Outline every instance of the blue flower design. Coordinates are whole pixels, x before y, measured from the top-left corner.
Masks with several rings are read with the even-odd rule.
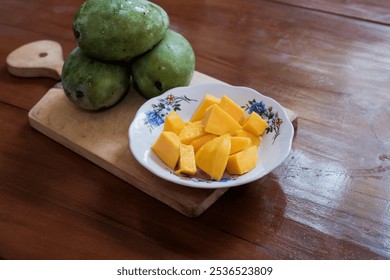
[[[226,178],[220,178],[222,179],[218,181],[220,182],[228,182],[233,180],[237,178],[231,177],[224,177]]]
[[[191,99],[185,96],[178,96],[168,95],[167,97],[158,99],[159,103],[151,105],[152,109],[146,112],[145,113],[144,123],[148,126],[150,131],[164,123],[166,115],[173,110],[177,111],[181,110],[181,102],[192,102],[198,100]]]
[[[261,102],[256,102],[256,101],[254,102],[250,105],[248,113],[251,114],[249,113],[255,112],[261,116],[266,110],[266,108],[264,102],[260,101]]]
[[[146,112],[146,117],[145,122],[153,126],[158,126],[164,123],[164,120],[159,113],[154,110],[149,110],[151,111]]]
[[[280,128],[283,122],[283,120],[279,117],[279,113],[273,111],[273,107],[271,106],[267,108],[264,102],[262,101],[259,102],[254,99],[253,100],[249,100],[248,103],[241,107],[244,108],[250,115],[250,113],[255,112],[261,116],[268,124],[268,126],[266,129],[266,134],[274,132],[273,141],[277,140],[276,139],[280,134]]]

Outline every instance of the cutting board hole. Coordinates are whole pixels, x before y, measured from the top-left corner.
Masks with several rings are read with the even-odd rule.
[[[39,58],[40,56],[42,58],[47,56],[49,54],[46,52],[42,52],[39,54]]]

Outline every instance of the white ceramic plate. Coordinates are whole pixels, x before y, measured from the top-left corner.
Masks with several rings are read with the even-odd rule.
[[[158,176],[174,183],[191,187],[212,189],[236,186],[248,183],[263,177],[274,169],[286,159],[290,151],[294,132],[293,127],[283,107],[273,99],[263,95],[252,89],[245,87],[239,87],[222,84],[206,84],[194,86],[174,88],[157,97],[150,99],[141,106],[129,128],[129,142],[131,151],[139,163]],[[232,176],[226,173],[219,182],[206,177],[192,177],[184,175],[177,175],[168,167],[151,151],[151,147],[163,129],[165,116],[172,110],[176,110],[184,120],[188,121],[206,93],[219,97],[226,95],[245,109],[247,114],[254,110],[259,113],[269,124],[269,130],[263,136],[263,140],[258,150],[259,158],[256,168],[245,174]]]

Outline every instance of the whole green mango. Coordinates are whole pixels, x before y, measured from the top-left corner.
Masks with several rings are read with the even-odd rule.
[[[73,24],[73,31],[79,47],[88,55],[97,59],[104,60],[129,61],[133,58],[153,48],[163,37],[166,32],[169,25],[169,17],[163,8],[151,2],[143,0],[86,0],[80,7],[74,17]]]
[[[117,103],[128,91],[130,84],[130,72],[127,66],[120,64],[108,63],[95,60],[87,56],[77,47],[76,47],[65,60],[62,70],[62,83],[66,96],[75,104],[86,110],[97,110],[110,107]]]
[[[132,65],[132,76],[139,92],[147,98],[151,98],[159,95],[172,88],[182,86],[187,86],[191,81],[195,67],[195,55],[192,47],[185,37],[178,33],[172,30],[168,30],[161,42],[150,51],[137,58]]]

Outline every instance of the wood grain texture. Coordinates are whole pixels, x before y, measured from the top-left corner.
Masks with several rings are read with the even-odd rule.
[[[24,77],[28,78],[39,77],[47,77],[60,80],[64,61],[63,53],[61,45],[57,42],[49,40],[41,40],[26,44],[18,48],[9,54],[6,59],[6,63],[8,72],[18,77]]]
[[[360,20],[370,21],[382,24],[389,25],[390,23],[390,16],[389,12],[390,8],[390,2],[386,1],[378,0],[371,1],[365,0],[357,0],[351,1],[345,0],[341,1],[337,0],[318,0],[314,1],[306,0],[272,0],[270,1],[287,4],[294,6],[320,11],[353,18]]]
[[[390,139],[390,99],[388,91],[390,84],[390,30],[387,24],[358,15],[352,17],[326,9],[319,10],[280,2],[243,0],[211,1],[158,1],[171,16],[171,27],[186,36],[193,46],[196,54],[198,71],[233,85],[246,85],[278,100],[281,104],[298,112],[300,121],[292,152],[283,164],[257,184],[252,184],[229,191],[202,215],[195,219],[190,219],[147,195],[31,128],[28,123],[28,112],[55,83],[50,79],[19,79],[8,74],[4,63],[0,71],[0,179],[0,259],[98,259],[390,259]],[[28,42],[44,39],[57,40],[64,48],[65,56],[76,46],[70,28],[73,15],[82,1],[34,1],[8,0],[0,2],[0,37],[5,44],[0,44],[0,57],[3,62],[11,51]],[[390,13],[386,1],[371,1],[384,10],[372,10],[372,16]],[[333,7],[345,2],[321,1]],[[346,7],[363,3],[355,0]]]

